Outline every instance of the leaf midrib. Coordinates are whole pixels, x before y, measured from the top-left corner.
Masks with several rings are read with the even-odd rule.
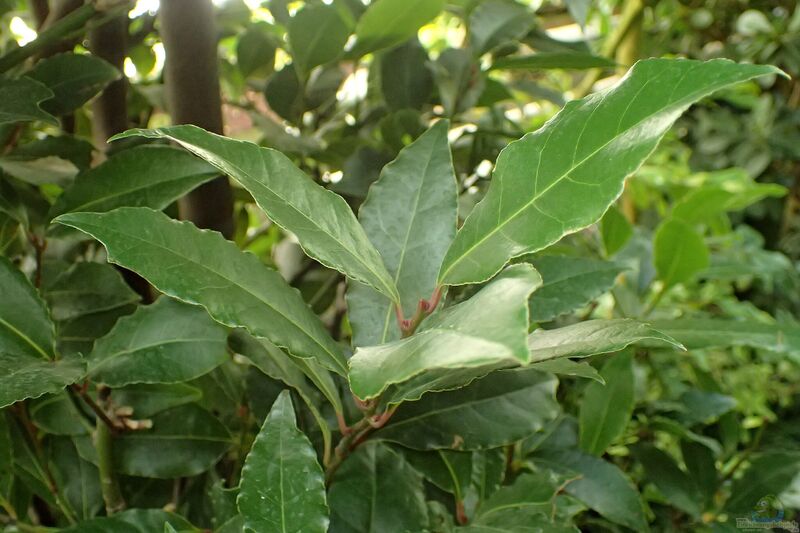
[[[535,194],[532,199],[510,215],[459,255],[458,259],[452,263],[439,277],[440,281],[445,279],[450,272],[468,255],[485,241],[492,237],[515,218],[535,204],[542,196],[571,175],[574,170],[602,151],[623,134],[637,127],[654,116],[664,113],[670,109],[683,106],[686,101],[693,102],[695,94],[707,92],[707,89],[693,91],[681,99],[677,100],[655,112],[650,114],[623,130],[619,130],[608,140],[577,163],[573,163],[565,172],[539,193]],[[673,92],[677,89],[692,69],[688,69],[682,76],[675,85]],[[544,146],[539,155],[540,164]],[[537,135],[537,131],[530,135]],[[700,64],[692,66],[696,68]]]

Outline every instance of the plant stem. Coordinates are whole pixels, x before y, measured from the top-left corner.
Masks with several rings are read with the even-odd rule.
[[[95,431],[94,442],[98,458],[98,465],[101,488],[107,514],[111,515],[126,508],[113,468],[113,435],[110,427],[104,423],[97,423]]]
[[[77,31],[83,28],[86,23],[98,13],[94,5],[90,3],[82,6],[67,15],[38,35],[36,39],[24,46],[13,49],[0,57],[0,73],[5,72],[23,62],[51,45],[61,41]]]
[[[69,388],[78,395],[95,414],[99,420],[103,422],[108,427],[110,431],[117,431],[125,428],[124,426],[114,421],[108,415],[88,394],[83,388],[74,384]]]

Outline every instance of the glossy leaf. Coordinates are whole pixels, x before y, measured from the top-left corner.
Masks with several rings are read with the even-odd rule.
[[[152,417],[152,429],[144,429],[125,433],[114,439],[113,447],[116,470],[125,475],[166,479],[196,475],[212,467],[231,444],[231,436],[223,424],[215,417],[195,404],[188,404],[161,412]]]
[[[369,193],[359,212],[359,219],[368,237],[380,254],[399,292],[404,316],[409,317],[414,314],[420,300],[430,298],[436,286],[436,278],[444,252],[455,236],[457,216],[457,185],[447,136],[449,123],[443,120],[438,122],[409,146],[403,149],[395,160],[384,168],[378,181],[371,186]],[[349,286],[347,296],[349,316],[353,329],[355,346],[367,346],[386,343],[400,338],[394,303],[385,296],[368,286],[355,283]]]
[[[669,336],[646,324],[629,319],[621,319],[601,320],[597,319],[583,322],[551,330],[538,329],[529,336],[528,342],[531,363],[566,357],[581,357],[618,351],[634,343],[646,341],[650,345],[660,346],[671,345],[678,348],[683,348],[680,344]]]
[[[512,509],[539,506],[543,511],[551,506],[556,495],[570,480],[567,476],[559,475],[547,469],[539,469],[532,473],[523,473],[510,485],[501,488],[480,506],[479,512],[475,524],[485,524],[490,515]]]
[[[632,354],[628,352],[615,355],[605,363],[600,373],[605,383],[590,383],[585,389],[579,412],[580,438],[580,448],[591,454],[600,456],[611,443],[623,432],[629,421],[634,407],[634,375]]]
[[[63,213],[83,211],[94,212],[105,212],[121,206],[149,207],[158,210],[164,209],[176,200],[196,187],[218,175],[218,170],[181,150],[165,146],[139,146],[120,152],[98,166],[77,175],[73,185],[60,196],[51,210],[50,216],[54,217]]]
[[[275,402],[246,460],[243,470],[237,505],[245,520],[245,526],[255,531],[274,531],[284,533],[327,532],[329,522],[323,474],[313,447],[307,437],[297,428],[294,410],[289,392],[284,390]]]
[[[315,183],[285,156],[274,150],[212,134],[194,126],[177,126],[150,130],[133,130],[115,137],[120,138],[139,135],[151,138],[162,138],[174,141],[240,182],[253,196],[258,204],[276,224],[295,234],[306,252],[325,265],[340,271],[357,281],[371,285],[393,300],[398,301],[397,291],[378,253],[371,244],[346,202],[340,197]]]
[[[48,360],[54,358],[55,331],[44,303],[23,273],[4,257],[0,256],[0,286],[2,290],[2,299],[0,299],[0,351],[7,355],[14,354],[34,359]]]
[[[573,69],[578,70],[595,68],[612,67],[616,65],[613,61],[601,56],[586,53],[572,52],[540,52],[532,55],[521,55],[505,56],[497,59],[491,64],[490,70],[526,70],[549,69]]]
[[[92,380],[114,388],[136,383],[175,383],[188,381],[206,373],[227,360],[226,348],[227,330],[210,318],[203,308],[183,303],[163,296],[154,304],[144,307],[139,307],[133,315],[120,319],[112,330],[104,337],[98,340],[88,358],[89,376]]]
[[[381,533],[391,531],[422,531],[427,523],[427,514],[422,477],[401,455],[384,444],[368,442],[357,449],[340,468],[333,479],[329,495],[331,518],[330,533]]]
[[[512,266],[480,292],[467,301],[432,315],[422,326],[419,332],[409,338],[378,346],[358,349],[350,360],[349,378],[352,392],[362,399],[375,398],[390,385],[404,382],[418,376],[425,382],[425,373],[433,370],[474,368],[475,372],[463,384],[485,373],[480,368],[500,363],[511,365],[525,363],[529,357],[526,343],[527,325],[527,299],[540,282],[540,277],[530,265],[523,264]],[[419,383],[414,383],[414,387],[406,392],[396,390],[391,396],[391,402],[416,399],[427,390],[437,390],[433,385],[420,391]],[[459,384],[450,383],[448,389]]]
[[[419,28],[437,16],[444,6],[444,0],[382,0],[379,2],[371,3],[359,20],[356,29],[356,42],[350,55],[359,56],[401,43],[416,34]]]
[[[42,103],[42,109],[54,115],[64,115],[77,109],[101,91],[106,85],[120,77],[120,73],[111,65],[105,61],[95,56],[87,54],[63,53],[40,60],[26,75],[48,87],[54,94],[53,98]]]
[[[310,4],[297,11],[292,17],[288,27],[288,39],[292,54],[292,58],[299,71],[307,75],[313,67],[324,64],[337,58],[342,52],[350,34],[350,28],[340,15],[336,6],[321,4],[316,5]]]
[[[708,249],[702,237],[688,223],[675,219],[669,219],[660,225],[654,239],[654,262],[660,280],[668,287],[688,281],[696,274],[709,266],[710,262],[710,257]]]
[[[227,242],[217,233],[199,230],[188,222],[177,222],[160,213],[144,208],[120,208],[108,213],[74,213],[62,215],[56,219],[60,223],[76,227],[101,241],[108,250],[109,260],[139,273],[164,293],[187,302],[202,305],[215,320],[230,326],[244,327],[254,335],[266,338],[277,345],[285,347],[295,356],[314,358],[325,367],[343,373],[345,366],[340,349],[327,333],[318,318],[310,311],[297,292],[286,284],[278,273],[264,266],[255,256],[240,252],[233,243]]]
[[[565,235],[595,223],[621,193],[625,178],[636,170],[653,150],[671,125],[689,105],[719,89],[756,77],[781,72],[773,67],[738,64],[723,60],[703,62],[685,60],[651,59],[638,62],[627,75],[613,88],[567,104],[559,114],[538,130],[509,145],[498,158],[491,186],[485,198],[470,214],[447,253],[439,277],[441,283],[456,285],[484,281],[500,270],[511,258],[547,247]]]
[[[42,109],[41,104],[53,97],[53,92],[44,85],[30,78],[23,77],[15,80],[0,77],[0,124],[8,124],[18,122],[27,122],[37,120],[54,125],[58,123],[54,117]]]
[[[530,321],[535,322],[544,322],[585,305],[613,287],[617,276],[625,270],[624,266],[609,262],[584,258],[560,256],[543,256],[530,261],[542,276],[543,284],[530,299]]]
[[[554,397],[557,384],[555,379],[532,369],[496,371],[464,388],[453,391],[429,394],[418,401],[403,404],[385,427],[374,434],[375,438],[395,442],[412,449],[425,450],[441,449],[472,450],[498,447],[524,438],[542,428],[545,423],[557,416],[558,406]]]

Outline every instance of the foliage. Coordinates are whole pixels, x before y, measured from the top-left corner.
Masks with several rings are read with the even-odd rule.
[[[488,531],[729,531],[739,518],[793,519],[799,507],[800,281],[795,251],[797,151],[782,133],[796,126],[800,87],[784,73],[799,75],[800,7],[784,21],[764,11],[682,10],[672,0],[643,4],[532,3],[510,0],[228,2],[217,6],[221,83],[228,129],[223,137],[192,125],[169,125],[159,57],[163,50],[153,14],[113,2],[89,2],[18,48],[11,27],[37,26],[33,12],[11,0],[0,3],[5,51],[0,60],[0,517],[6,531],[283,531],[478,533]],[[235,231],[229,238],[180,218],[176,202],[222,173],[235,185]],[[91,100],[121,78],[130,88],[124,120],[130,128],[105,146],[91,145],[100,115]],[[125,74],[72,39],[119,14],[127,21]],[[653,56],[686,55],[625,62],[623,43],[635,36]],[[567,40],[546,29],[567,16],[581,40]],[[722,53],[709,53],[708,36],[724,40]],[[742,127],[753,119],[764,131]]]

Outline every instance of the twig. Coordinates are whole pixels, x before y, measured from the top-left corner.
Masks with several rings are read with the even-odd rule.
[[[106,413],[104,409],[97,404],[86,391],[84,387],[73,384],[69,388],[79,396],[88,407],[94,412],[98,419],[102,421],[108,427],[110,431],[115,432],[120,431],[125,429],[125,426],[119,422],[114,420]]]

